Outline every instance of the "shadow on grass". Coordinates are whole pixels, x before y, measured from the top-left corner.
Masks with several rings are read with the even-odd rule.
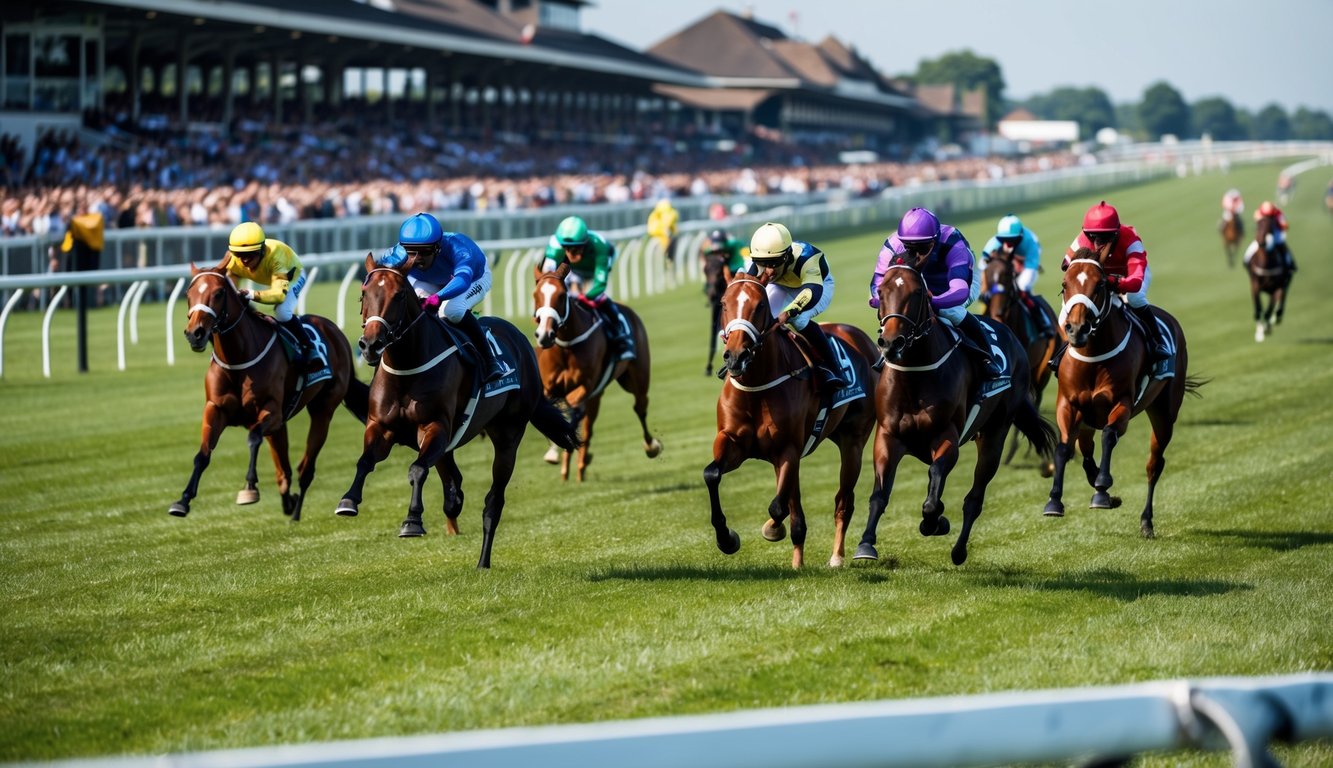
[[[1302,338],[1297,340],[1296,343],[1300,344],[1323,345],[1333,345],[1333,337],[1327,337],[1323,338]]]
[[[704,582],[783,581],[804,578],[836,577],[841,578],[851,577],[865,583],[878,583],[890,578],[889,572],[897,568],[897,561],[891,558],[887,562],[871,567],[864,567],[833,569],[825,567],[822,562],[817,564],[809,563],[799,572],[785,565],[697,565],[685,564],[598,568],[587,573],[586,580],[593,582],[620,580],[631,581],[700,581]]]
[[[1333,532],[1321,531],[1265,531],[1229,529],[1227,530],[1204,530],[1199,532],[1204,536],[1221,539],[1247,546],[1278,551],[1288,551],[1314,545],[1333,543]]]
[[[1187,425],[1198,426],[1237,427],[1247,427],[1252,425],[1253,421],[1232,419],[1193,419],[1183,418],[1176,423],[1178,427]]]
[[[1239,590],[1247,591],[1254,588],[1249,584],[1210,579],[1145,579],[1133,574],[1113,569],[1097,569],[1088,572],[1046,577],[1011,571],[982,574],[968,574],[968,579],[977,585],[991,587],[1012,587],[1033,590],[1084,592],[1128,602],[1150,596],[1204,597],[1224,594]]]

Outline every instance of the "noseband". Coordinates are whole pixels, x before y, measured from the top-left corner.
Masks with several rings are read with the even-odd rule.
[[[1066,299],[1063,304],[1058,322],[1062,327],[1067,319],[1070,309],[1075,305],[1083,305],[1092,313],[1093,319],[1090,324],[1089,335],[1095,334],[1103,322],[1110,314],[1112,292],[1107,288],[1104,269],[1100,263],[1091,259],[1075,259],[1070,262],[1069,266],[1076,264],[1087,264],[1094,265],[1102,276],[1093,292],[1093,299],[1080,293]],[[1094,301],[1099,294],[1103,297],[1101,301]]]
[[[927,311],[927,303],[924,299],[918,303],[918,310],[916,320],[901,313],[886,313],[879,318],[879,335],[883,338],[884,327],[890,319],[898,318],[908,325],[908,332],[902,335],[904,342],[904,349],[909,348],[916,342],[927,337],[933,328],[934,316]],[[919,271],[910,265],[902,264],[892,264],[887,269],[906,269],[917,275],[920,288],[914,292],[924,295],[924,281],[921,277]],[[889,279],[887,270],[882,280]]]
[[[200,310],[213,317],[215,322],[211,335],[221,336],[231,331],[237,326],[244,315],[243,311],[232,321],[228,323],[229,315],[224,306],[224,312],[221,316],[206,304],[201,303],[191,306],[187,311],[187,315]],[[197,274],[192,277],[190,284],[203,277],[209,276],[216,277],[230,285],[230,281],[226,279],[224,275],[214,272],[205,271]]]
[[[729,321],[719,333],[719,338],[725,343],[731,332],[738,330],[746,334],[751,340],[750,349],[756,354],[773,330],[777,327],[777,323],[772,323],[766,329],[761,329],[748,319],[741,317],[737,317]],[[732,283],[747,282],[753,282],[762,290],[764,290],[763,283],[747,273],[736,277]]]
[[[363,331],[372,322],[377,321],[385,326],[387,339],[385,344],[386,348],[401,340],[412,328],[420,320],[428,314],[421,310],[416,316],[407,322],[401,318],[396,325],[392,324],[382,316],[375,315],[365,318],[362,325]],[[399,278],[406,286],[406,278],[397,270],[385,267],[379,267],[368,272],[363,284],[363,290],[370,280],[372,275],[378,272],[384,272],[391,273]],[[401,288],[395,292],[395,297],[406,292]]]
[[[571,308],[569,293],[566,287],[564,297],[564,311],[560,312],[551,306],[546,306],[538,307],[534,312],[534,319],[538,321],[544,318],[550,318],[556,326],[557,329],[567,323]],[[544,277],[542,281],[556,282],[560,281],[558,277]]]

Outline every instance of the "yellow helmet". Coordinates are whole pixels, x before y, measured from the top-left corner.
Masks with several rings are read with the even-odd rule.
[[[761,265],[778,263],[786,259],[790,255],[793,240],[789,230],[782,224],[770,222],[764,224],[753,234],[750,245],[750,258]]]
[[[256,222],[244,222],[235,227],[232,231],[229,238],[229,250],[234,253],[245,253],[257,251],[263,248],[266,237],[262,228]]]

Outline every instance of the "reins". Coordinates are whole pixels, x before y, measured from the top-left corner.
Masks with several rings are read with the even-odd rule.
[[[244,307],[228,325],[227,322],[231,314],[227,313],[221,317],[210,307],[202,303],[191,306],[187,311],[187,315],[201,311],[213,317],[215,321],[211,334],[214,338],[214,350],[211,356],[213,362],[221,368],[232,371],[245,370],[257,364],[269,353],[278,337],[278,331],[274,328],[267,343],[257,355],[244,363],[234,364],[223,361],[217,354],[218,340],[237,327],[245,317],[246,312]],[[191,277],[190,284],[202,277],[211,276],[219,278],[230,288],[231,284],[224,274],[205,270]],[[241,301],[238,295],[236,300]]]

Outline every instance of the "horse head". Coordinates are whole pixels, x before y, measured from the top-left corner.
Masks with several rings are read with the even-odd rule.
[[[1254,237],[1259,251],[1255,255],[1256,258],[1261,252],[1265,257],[1273,250],[1274,244],[1274,237],[1276,230],[1276,223],[1272,217],[1261,216],[1256,223]]]
[[[989,318],[1003,322],[1006,313],[1011,305],[1012,299],[1016,289],[1014,268],[1011,255],[998,251],[986,259],[983,280],[986,287],[986,314]]]
[[[192,351],[198,353],[205,349],[208,339],[214,335],[227,333],[239,322],[245,311],[245,303],[228,276],[220,267],[209,269],[200,269],[191,264],[191,279],[188,293],[192,301],[187,313],[187,322],[183,333]]]
[[[534,320],[536,327],[534,334],[537,344],[544,349],[549,348],[555,343],[560,327],[569,321],[571,310],[571,298],[564,278],[568,271],[563,263],[556,271],[537,274],[533,297],[534,303]]]
[[[412,325],[424,315],[419,302],[407,279],[407,273],[414,264],[412,259],[397,267],[378,266],[369,253],[365,265],[367,273],[361,291],[362,334],[357,343],[364,360],[373,366],[378,363],[386,348],[402,337]]]
[[[928,336],[933,327],[935,316],[924,281],[919,271],[920,265],[924,260],[900,254],[892,259],[879,284],[877,313],[879,324],[878,346],[888,361],[898,362],[915,342]]]
[[[1113,293],[1099,258],[1092,249],[1080,248],[1069,262],[1062,283],[1063,304],[1060,315],[1060,322],[1063,326],[1071,346],[1081,348],[1085,346],[1101,324],[1111,314]]]
[[[738,273],[722,294],[722,329],[719,335],[724,345],[723,366],[734,377],[742,376],[750,366],[767,337],[775,326],[764,282],[746,273]]]
[[[727,285],[724,267],[728,256],[725,251],[705,253],[703,268],[705,283],[705,291],[709,305],[715,305],[720,302]]]

